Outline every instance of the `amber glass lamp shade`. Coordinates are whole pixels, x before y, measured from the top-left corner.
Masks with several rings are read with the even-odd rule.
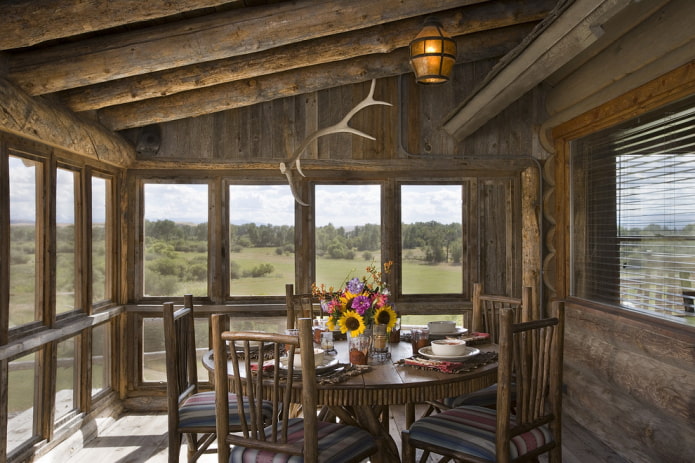
[[[456,42],[442,30],[442,26],[438,21],[428,18],[425,22],[423,29],[409,45],[410,53],[410,61],[418,83],[427,84],[437,84],[447,82],[451,75],[456,58]]]

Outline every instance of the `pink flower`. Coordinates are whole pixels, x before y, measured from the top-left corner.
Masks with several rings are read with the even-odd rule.
[[[375,295],[375,306],[376,308],[380,308],[387,304],[388,302],[388,295],[386,294],[379,293]]]

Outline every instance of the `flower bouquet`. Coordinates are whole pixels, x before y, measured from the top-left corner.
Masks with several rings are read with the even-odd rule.
[[[365,328],[384,324],[388,333],[396,325],[397,315],[389,299],[390,294],[382,277],[382,272],[378,271],[376,265],[372,264],[366,268],[368,274],[361,278],[355,277],[348,280],[342,285],[342,289],[336,290],[332,287],[312,285],[312,294],[320,300],[322,309],[328,316],[327,327],[332,330],[339,328],[342,333],[349,333],[353,338],[365,332]],[[392,261],[384,263],[384,273],[389,274],[392,265]]]

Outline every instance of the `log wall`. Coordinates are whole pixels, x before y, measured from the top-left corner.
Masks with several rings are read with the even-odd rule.
[[[622,313],[575,303],[566,305],[565,354],[564,380],[567,385],[567,393],[563,403],[564,411],[628,460],[635,463],[672,462],[691,462],[695,452],[695,356],[695,338],[692,334],[675,332],[671,327],[665,327],[653,319],[626,319]]]

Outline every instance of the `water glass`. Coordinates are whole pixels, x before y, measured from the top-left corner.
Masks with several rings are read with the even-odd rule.
[[[416,328],[411,330],[412,335],[411,342],[413,354],[414,356],[419,354],[419,350],[422,348],[430,345],[429,334],[429,330],[424,328],[420,329]]]
[[[323,331],[321,334],[321,348],[325,350],[326,352],[333,351],[334,349],[334,345],[333,332],[331,331]]]

